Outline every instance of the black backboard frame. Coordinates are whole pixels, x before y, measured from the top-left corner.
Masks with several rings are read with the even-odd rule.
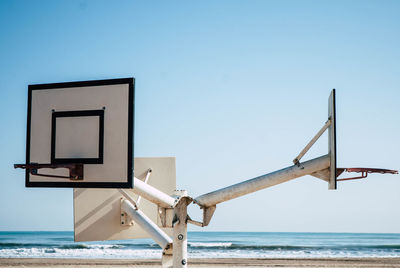
[[[56,111],[52,112],[51,138],[51,164],[66,164],[71,163],[94,164],[103,164],[104,142],[104,110],[83,110],[81,111]],[[56,153],[57,149],[56,147],[57,125],[57,118],[74,117],[98,117],[99,122],[98,145],[98,157],[94,158],[56,158]]]
[[[45,90],[54,89],[84,87],[102,86],[111,85],[127,84],[129,92],[128,107],[128,138],[127,145],[128,149],[127,162],[127,182],[91,182],[57,181],[47,182],[30,181],[30,174],[29,170],[26,170],[25,181],[25,187],[44,187],[67,188],[133,188],[134,164],[134,108],[135,92],[134,88],[135,84],[135,79],[132,77],[128,78],[109,79],[101,80],[95,80],[57,83],[41,84],[28,85],[27,125],[26,148],[26,163],[30,165],[30,150],[31,146],[30,141],[31,134],[32,94],[34,90]]]

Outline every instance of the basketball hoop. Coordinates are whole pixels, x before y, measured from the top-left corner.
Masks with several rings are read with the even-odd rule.
[[[337,176],[339,176],[344,172],[349,172],[361,173],[361,176],[347,178],[337,179],[337,181],[344,181],[349,180],[362,179],[367,177],[369,172],[370,173],[389,174],[398,174],[398,171],[396,170],[383,169],[373,168],[337,168]]]
[[[25,169],[32,175],[40,176],[45,177],[58,178],[74,180],[83,180],[83,164],[79,163],[63,164],[42,164],[32,163],[30,164],[16,164],[15,163],[14,168],[18,168]],[[65,168],[69,170],[69,176],[63,176],[59,175],[47,174],[38,173],[38,169],[44,169],[42,168],[50,169],[48,168],[52,169]]]

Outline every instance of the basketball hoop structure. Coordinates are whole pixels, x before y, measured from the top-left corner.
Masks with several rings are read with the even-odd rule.
[[[298,178],[309,174],[328,183],[328,189],[337,190],[337,181],[345,181],[366,178],[369,173],[390,174],[398,174],[397,170],[373,168],[337,168],[336,141],[336,112],[335,89],[333,89],[329,98],[328,118],[322,127],[300,153],[295,157],[291,166],[247,180],[192,198],[183,190],[171,192],[171,185],[152,186],[156,183],[162,183],[167,179],[172,182],[175,178],[175,158],[135,158],[135,174],[133,178],[133,189],[120,189],[123,187],[108,187],[116,189],[74,189],[75,240],[85,241],[121,239],[127,239],[130,228],[140,228],[162,248],[161,267],[172,267],[176,268],[187,267],[187,223],[203,227],[208,226],[216,209],[217,204]],[[86,179],[83,173],[86,164],[62,163],[40,164],[28,163],[26,164],[16,164],[14,168],[25,168],[29,174],[39,177],[48,177],[58,179],[80,180],[84,183]],[[326,130],[328,133],[328,153],[319,157],[302,162],[304,156]],[[193,220],[187,213],[187,207],[192,203],[197,204],[203,211],[202,221]],[[63,176],[38,173],[38,169],[62,169],[69,169],[69,176]],[[147,215],[142,211],[147,210],[145,202],[153,205],[156,209],[156,223],[153,215]],[[345,172],[361,173],[361,176],[346,178],[337,178]],[[93,188],[86,184],[73,184],[86,188]],[[101,210],[105,210],[104,214],[97,215]],[[77,240],[77,233],[82,235]],[[91,228],[95,231],[87,233]],[[60,126],[65,123],[60,120]],[[61,146],[61,152],[66,151]],[[168,234],[170,230],[173,238]]]
[[[346,178],[337,179],[337,181],[344,181],[351,180],[362,179],[367,177],[369,173],[389,174],[398,174],[398,171],[396,170],[383,169],[375,168],[338,168],[337,170],[338,176],[342,174],[343,172],[347,172],[352,173],[352,172],[357,173],[361,173],[361,176]]]
[[[81,180],[83,180],[83,174],[84,170],[83,168],[83,164],[78,163],[66,164],[42,164],[32,163],[30,164],[16,164],[15,163],[14,168],[18,168],[25,169],[32,175],[34,175],[44,177],[55,178],[68,179],[72,181]],[[64,168],[69,170],[69,176],[63,176],[59,175],[47,174],[38,173],[38,169],[61,169],[59,168]]]

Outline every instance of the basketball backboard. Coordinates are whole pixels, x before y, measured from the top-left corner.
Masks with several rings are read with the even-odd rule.
[[[335,89],[333,89],[329,97],[328,106],[328,119],[323,126],[318,132],[304,148],[293,161],[294,164],[301,168],[302,168],[300,161],[302,158],[309,150],[321,136],[328,128],[328,152],[329,166],[322,170],[316,171],[310,174],[311,175],[321,179],[328,182],[328,189],[333,189],[334,191],[337,187],[337,178],[339,174],[337,170],[336,141],[336,110]]]
[[[26,153],[26,187],[118,188],[133,188],[133,139],[134,117],[134,78],[44,84],[28,85],[28,107]],[[76,168],[80,171],[78,175],[72,179],[68,177],[68,170],[64,167],[72,164],[72,169]],[[40,173],[32,166],[36,167],[40,168]]]
[[[118,189],[74,189],[74,235],[75,241],[123,240],[123,239],[146,238],[150,236],[134,222],[132,226],[121,224],[121,199],[123,196]],[[161,158],[135,158],[135,177],[141,180],[145,180],[148,170],[151,169],[151,174],[148,180],[148,184],[169,195],[173,194],[176,187],[175,157],[163,157]],[[155,223],[160,222],[157,205],[143,198],[141,198],[138,208]],[[135,200],[139,197],[134,194],[132,188],[125,191]],[[167,234],[171,235],[172,228],[162,228]]]
[[[334,88],[330,94],[328,108],[329,106],[328,113],[329,119],[331,120],[331,124],[330,124],[328,132],[329,146],[330,164],[329,181],[329,189],[332,190],[336,190],[337,188],[337,167],[336,144],[336,101],[335,90]]]

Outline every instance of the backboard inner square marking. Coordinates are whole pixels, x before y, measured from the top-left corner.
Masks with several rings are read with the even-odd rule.
[[[70,118],[62,117],[56,119],[57,132],[56,133],[56,151],[55,149],[56,158],[84,158],[88,157],[93,158],[98,157],[98,135],[93,136],[93,133],[98,134],[99,130],[99,120],[95,117],[72,117]],[[86,137],[91,134],[91,138],[86,140],[85,142],[82,142],[82,137]]]
[[[71,159],[76,159],[77,162],[82,162],[96,164],[100,164],[103,162],[104,110],[88,110],[86,111],[77,111],[53,112],[52,117],[52,163],[59,163],[71,161]]]

